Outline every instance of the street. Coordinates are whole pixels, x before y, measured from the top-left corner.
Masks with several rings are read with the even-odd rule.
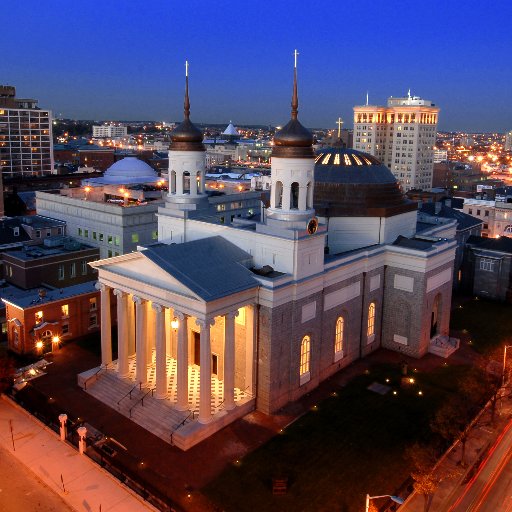
[[[504,429],[490,449],[488,454],[475,474],[467,484],[460,487],[451,504],[446,508],[446,512],[512,512],[512,420],[507,423]]]

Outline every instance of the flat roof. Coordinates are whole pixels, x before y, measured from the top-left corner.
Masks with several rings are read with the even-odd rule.
[[[44,287],[39,287],[35,289],[20,291],[10,290],[5,294],[2,293],[1,297],[2,301],[23,309],[34,307],[71,298],[77,296],[91,293],[99,291],[95,287],[97,280],[58,289],[51,289]],[[46,296],[40,298],[39,293],[41,289],[46,291]]]

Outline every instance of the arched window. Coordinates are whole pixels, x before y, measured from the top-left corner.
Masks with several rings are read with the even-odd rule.
[[[170,173],[169,193],[176,194],[176,171],[172,170]]]
[[[512,225],[507,225],[504,229],[503,231],[504,235],[508,236],[512,235]]]
[[[336,321],[335,336],[335,354],[339,354],[343,349],[344,333],[344,318],[340,316]]]
[[[298,209],[299,201],[299,183],[295,182],[291,184],[291,201],[290,208],[293,209]]]
[[[375,322],[376,306],[374,302],[373,302],[369,304],[368,311],[367,334],[369,338],[375,335]]]
[[[187,171],[183,173],[183,193],[188,194],[190,193],[190,173]]]
[[[310,368],[310,356],[311,344],[309,336],[304,336],[301,343],[300,364],[300,376],[302,377],[309,374]]]
[[[281,181],[277,181],[276,183],[275,198],[275,208],[282,208],[283,189],[283,185]]]

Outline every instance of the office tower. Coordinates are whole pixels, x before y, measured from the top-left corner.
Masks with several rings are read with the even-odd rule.
[[[434,152],[433,148],[435,144],[439,109],[430,101],[422,99],[416,96],[411,96],[409,91],[408,96],[401,98],[390,97],[386,106],[363,105],[354,107],[354,148],[372,154],[380,160],[389,168],[400,183],[404,191],[412,189],[430,190],[432,186]]]
[[[504,150],[507,151],[512,151],[512,130],[508,131],[505,136]]]
[[[93,128],[93,138],[108,138],[127,137],[127,126],[105,125],[94,125]]]
[[[52,118],[50,110],[41,110],[37,105],[37,100],[16,98],[15,87],[0,85],[0,164],[4,177],[11,177],[15,176],[24,177],[48,174],[52,172],[54,166],[52,132]]]

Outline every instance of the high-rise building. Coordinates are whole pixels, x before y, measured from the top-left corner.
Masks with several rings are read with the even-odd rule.
[[[38,101],[33,99],[24,99],[16,98],[15,86],[0,86],[0,166],[4,176],[36,176],[52,173],[54,166],[52,132],[52,118],[51,111],[40,109],[37,105]]]
[[[512,130],[508,131],[505,136],[504,150],[507,151],[512,151]]]
[[[433,148],[435,144],[439,109],[430,101],[422,99],[416,96],[411,96],[409,91],[408,96],[401,98],[390,97],[386,106],[374,106],[368,104],[354,107],[354,148],[374,155],[389,168],[400,183],[404,191],[412,189],[430,190],[432,186],[433,165],[434,161]]]
[[[127,126],[105,125],[94,125],[93,128],[93,138],[108,138],[127,137]]]

